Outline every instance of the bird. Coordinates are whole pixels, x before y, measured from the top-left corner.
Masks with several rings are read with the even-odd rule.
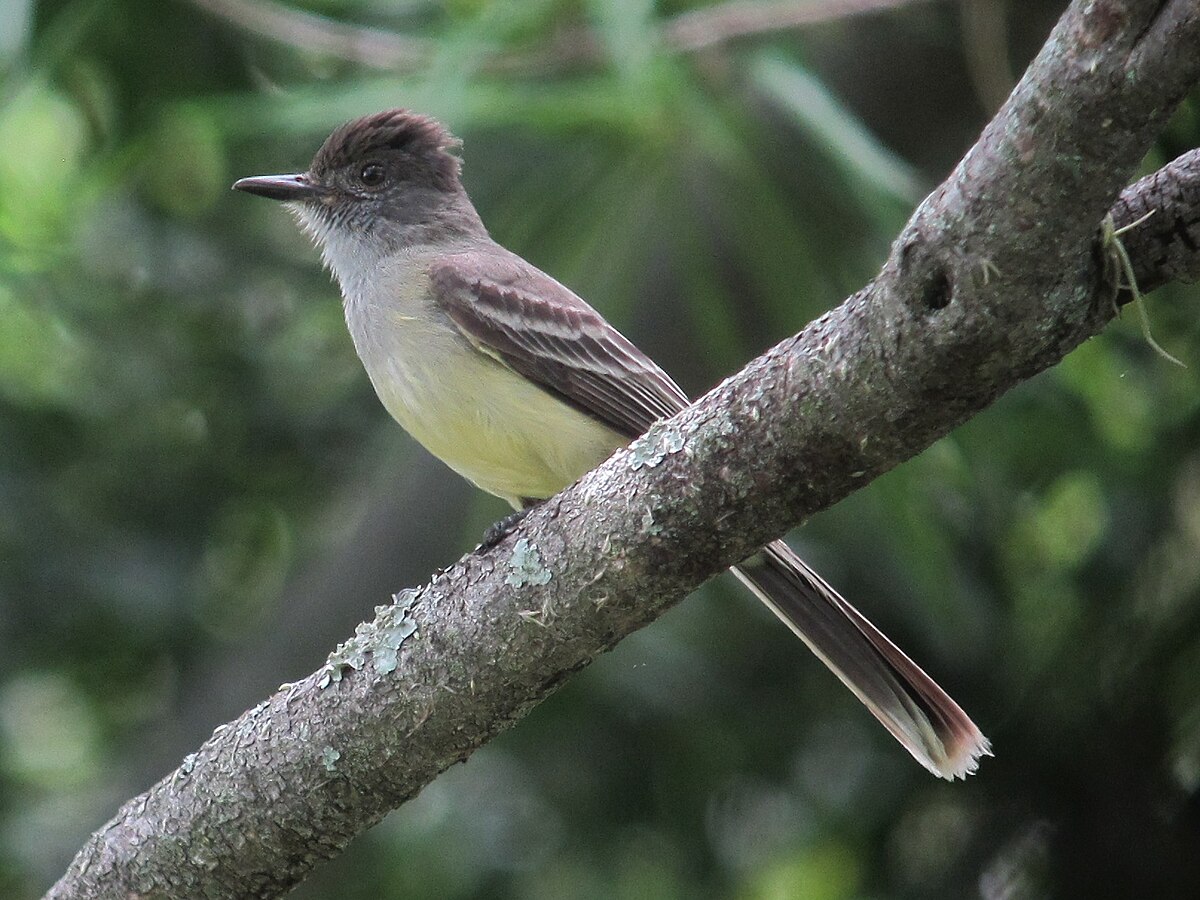
[[[399,107],[354,119],[331,132],[303,173],[240,178],[234,189],[284,202],[315,243],[340,289],[348,330],[368,376],[384,408],[422,446],[476,486],[507,501],[519,515],[567,487],[659,421],[685,409],[691,401],[666,372],[573,291],[492,239],[462,183],[461,143],[436,119]],[[941,687],[780,539],[733,567],[732,572],[816,654],[918,762],[935,775],[952,781],[974,772],[992,748],[977,726]]]

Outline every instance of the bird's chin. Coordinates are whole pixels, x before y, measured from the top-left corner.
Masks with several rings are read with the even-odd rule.
[[[328,264],[327,249],[333,226],[319,210],[313,208],[312,204],[304,201],[294,201],[283,204],[295,219],[300,227],[326,259]]]
[[[332,226],[328,219],[328,215],[326,211],[307,201],[298,200],[286,202],[284,205],[297,221],[302,230],[319,245],[323,244]]]
[[[327,207],[301,201],[286,204],[302,228],[320,252],[324,265],[333,275],[345,294],[361,284],[363,277],[375,269],[382,250],[368,234],[354,227],[354,223],[335,220]]]

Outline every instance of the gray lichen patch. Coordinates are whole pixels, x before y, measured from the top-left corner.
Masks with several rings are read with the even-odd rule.
[[[196,753],[189,753],[183,760],[173,775],[172,781],[175,785],[187,780],[195,768],[198,758]]]
[[[356,628],[354,636],[341,644],[330,654],[321,672],[319,687],[324,688],[340,680],[347,669],[362,670],[370,657],[377,672],[384,675],[392,673],[398,666],[398,652],[403,643],[417,633],[418,627],[411,614],[419,595],[417,590],[405,590],[393,596],[393,604],[377,606],[373,621],[360,623]]]
[[[331,773],[336,771],[336,763],[341,757],[341,753],[332,747],[327,745],[322,748],[320,752],[320,760],[325,770]]]
[[[505,584],[518,587],[528,585],[546,585],[551,579],[552,575],[550,571],[543,563],[538,549],[525,538],[521,538],[516,543],[507,564],[511,570],[505,578]]]
[[[631,468],[638,470],[645,468],[655,468],[665,460],[668,455],[680,451],[685,445],[685,436],[679,428],[664,422],[654,424],[645,434],[631,445],[629,457]]]

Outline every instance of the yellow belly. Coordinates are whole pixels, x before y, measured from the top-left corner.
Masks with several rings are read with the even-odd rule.
[[[522,499],[543,499],[553,495],[608,458],[615,449],[627,443],[627,439],[497,362],[462,343],[455,342],[436,354],[419,353],[419,358],[395,359],[371,374],[376,390],[389,413],[420,443],[451,468],[481,488],[520,508]]]

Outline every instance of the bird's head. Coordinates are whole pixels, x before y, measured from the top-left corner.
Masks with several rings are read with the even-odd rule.
[[[334,130],[317,152],[307,170],[298,174],[245,177],[234,183],[234,189],[285,202],[322,249],[328,263],[337,271],[342,253],[358,255],[368,250],[386,252],[453,237],[459,231],[483,230],[460,182],[460,160],[454,153],[460,143],[437,120],[402,109],[393,109],[353,120]]]

